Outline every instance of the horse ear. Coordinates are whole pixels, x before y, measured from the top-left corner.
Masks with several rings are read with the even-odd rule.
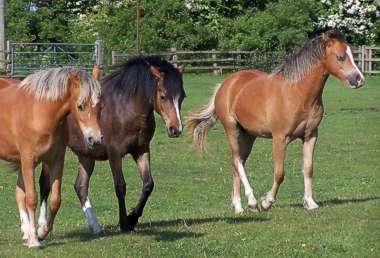
[[[100,68],[98,64],[96,64],[93,69],[92,72],[93,79],[98,80],[99,82],[100,76],[100,72],[101,74]]]
[[[154,76],[158,79],[162,80],[163,79],[163,75],[158,69],[153,66],[150,66],[150,70],[153,75]]]
[[[185,69],[184,65],[181,65],[177,68],[181,75],[182,74],[183,74],[185,70]]]

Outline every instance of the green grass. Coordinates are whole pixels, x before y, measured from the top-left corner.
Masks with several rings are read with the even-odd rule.
[[[246,210],[243,215],[235,215],[230,206],[229,196],[232,188],[229,148],[220,123],[211,130],[207,141],[208,153],[204,159],[193,151],[189,142],[185,137],[170,140],[166,135],[163,124],[159,121],[152,145],[152,163],[155,188],[135,233],[121,234],[118,228],[118,209],[110,171],[107,162],[98,162],[92,179],[90,193],[94,208],[100,222],[105,227],[105,236],[94,238],[89,232],[85,218],[73,189],[77,165],[76,158],[69,152],[67,156],[64,175],[62,205],[57,217],[54,230],[44,242],[41,250],[31,250],[22,246],[18,215],[14,194],[16,177],[4,164],[0,165],[1,174],[0,185],[0,257],[217,257],[380,257],[380,77],[367,77],[366,86],[358,90],[349,90],[333,79],[329,80],[324,93],[325,115],[320,126],[318,142],[315,155],[314,195],[321,208],[309,213],[301,207],[303,188],[301,142],[294,142],[289,146],[286,159],[286,176],[275,205],[270,211],[256,214]],[[272,185],[273,171],[270,140],[258,139],[247,163],[247,174],[253,186],[256,197],[260,197]],[[183,115],[190,109],[207,103],[214,87],[223,78],[206,75],[185,75],[185,85],[188,96],[183,105]],[[124,168],[127,184],[127,205],[129,210],[135,205],[140,193],[141,183],[133,161],[129,156],[124,159]],[[242,204],[247,207],[246,198]]]

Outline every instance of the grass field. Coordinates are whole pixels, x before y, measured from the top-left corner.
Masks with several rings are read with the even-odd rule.
[[[209,154],[202,158],[192,150],[191,145],[185,137],[170,140],[166,135],[163,124],[159,121],[152,145],[152,163],[155,188],[135,233],[121,234],[118,228],[118,209],[110,171],[107,162],[98,162],[91,182],[90,195],[96,213],[105,230],[105,235],[97,238],[91,235],[73,188],[77,165],[76,158],[69,152],[67,156],[64,175],[62,205],[52,232],[40,250],[30,250],[22,245],[18,214],[14,194],[16,176],[4,164],[0,164],[0,257],[254,257],[380,257],[380,77],[367,77],[366,85],[358,90],[349,90],[333,79],[329,80],[324,93],[325,116],[321,123],[315,157],[314,192],[316,200],[321,208],[309,213],[302,208],[303,185],[301,143],[296,141],[289,146],[286,159],[286,177],[274,206],[269,212],[253,213],[247,210],[241,215],[235,215],[230,206],[229,198],[232,187],[229,148],[220,123],[211,130],[207,142]],[[253,151],[247,163],[247,174],[253,186],[256,197],[260,197],[272,185],[273,171],[270,140],[258,139],[255,144]],[[190,109],[207,103],[213,88],[223,78],[206,75],[185,75],[185,85],[188,96],[183,105],[183,115]],[[129,155],[123,160],[127,185],[127,205],[130,209],[137,203],[141,185],[137,170]],[[246,198],[242,204],[247,207]]]

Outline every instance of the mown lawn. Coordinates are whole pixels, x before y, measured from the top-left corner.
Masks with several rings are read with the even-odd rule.
[[[163,124],[159,121],[152,145],[152,165],[156,186],[135,233],[121,234],[118,228],[118,209],[110,171],[107,162],[98,162],[91,183],[90,194],[94,208],[100,222],[105,229],[105,236],[95,238],[89,232],[86,221],[73,188],[77,166],[76,158],[69,152],[66,161],[63,188],[63,201],[53,231],[40,250],[30,250],[22,245],[18,214],[14,194],[16,176],[4,164],[0,164],[0,257],[254,257],[380,257],[380,77],[368,77],[365,86],[358,90],[349,90],[333,79],[329,80],[324,93],[325,116],[321,124],[315,159],[314,194],[321,208],[312,212],[305,211],[301,206],[303,190],[301,142],[294,142],[288,148],[286,160],[286,176],[273,209],[267,212],[255,213],[246,210],[243,215],[235,215],[230,206],[229,196],[232,188],[229,149],[220,124],[212,129],[208,138],[208,154],[203,158],[193,151],[189,142],[185,137],[170,140],[166,135]],[[272,185],[272,172],[271,141],[261,139],[256,141],[252,154],[247,163],[247,174],[258,198]],[[183,115],[190,109],[207,103],[214,87],[223,78],[206,75],[193,75],[185,75],[185,85],[188,96],[183,105]],[[135,166],[130,157],[126,157],[124,163],[127,186],[127,205],[129,209],[135,205],[140,193],[141,183]],[[247,207],[246,198],[242,204]]]

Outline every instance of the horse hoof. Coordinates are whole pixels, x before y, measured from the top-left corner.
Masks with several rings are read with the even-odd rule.
[[[261,209],[265,211],[266,210],[270,209],[273,203],[274,203],[274,199],[268,195],[270,194],[268,193],[266,193],[261,199]]]
[[[122,232],[126,233],[134,231],[135,227],[135,226],[129,223],[128,224],[122,225],[120,225],[120,228]]]
[[[41,240],[45,239],[49,232],[47,225],[43,225],[45,226],[40,226],[37,230],[38,239],[41,241]]]
[[[37,248],[41,247],[41,243],[37,240],[32,240],[34,241],[27,241],[26,244],[28,247],[29,248]]]
[[[103,234],[103,229],[99,226],[100,227],[92,228],[91,229],[94,235],[98,236]]]
[[[304,199],[303,201],[303,205],[305,209],[310,211],[313,210],[318,209],[319,207],[315,202],[313,199],[308,199],[310,200]]]
[[[243,208],[238,208],[234,210],[235,214],[239,215],[243,214],[244,210]]]
[[[260,210],[257,204],[253,205],[248,205],[249,209],[253,212],[256,213],[260,212]]]

